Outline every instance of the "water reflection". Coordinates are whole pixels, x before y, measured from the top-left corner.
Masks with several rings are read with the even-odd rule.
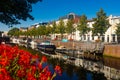
[[[120,59],[114,58],[105,57],[104,60],[104,70],[103,71],[106,77],[110,77],[108,78],[113,79],[120,80]]]
[[[70,59],[66,56],[69,56],[67,55],[63,54],[65,55],[60,55],[60,57],[53,59],[55,58],[51,58],[48,60],[48,64],[52,65],[53,68],[56,64],[58,64],[62,67],[63,71],[63,72],[62,76],[58,76],[54,79],[57,80],[120,80],[120,59],[116,59],[108,57],[102,57],[102,56],[98,59],[100,60],[93,60],[93,59],[97,59],[93,57],[95,56],[92,56],[93,58],[92,60],[83,58],[79,57],[74,59]]]
[[[60,66],[61,66],[63,70],[63,74],[61,78],[59,79],[62,80],[120,80],[120,67],[119,62],[120,64],[120,59],[114,59],[113,57],[113,59],[106,57],[104,57],[103,60],[99,61],[96,61],[77,58],[71,62],[74,62],[74,64],[63,64],[67,62],[63,60],[61,60],[59,62],[60,64],[61,62]],[[54,65],[56,60],[57,61],[59,60],[58,59],[54,60],[53,61]],[[59,63],[58,62],[56,62],[57,65]],[[51,62],[50,63],[51,65]]]
[[[107,66],[117,69],[119,69],[120,71],[120,59],[116,58],[104,57],[104,65]]]
[[[75,65],[79,66],[80,65],[86,69],[90,71],[100,73],[104,73],[104,74],[107,79],[113,80],[111,79],[119,80],[120,78],[120,59],[117,59],[105,57],[104,56],[103,61],[92,61],[88,60],[78,59],[75,61]],[[80,62],[80,64],[77,63]]]

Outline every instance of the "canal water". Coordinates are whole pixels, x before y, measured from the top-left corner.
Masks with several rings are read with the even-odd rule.
[[[60,66],[62,67],[63,71],[62,76],[58,76],[54,79],[57,80],[120,80],[120,59],[117,59],[105,57],[104,56],[103,61],[94,61],[79,59],[75,60],[75,62],[71,64],[61,64]],[[49,69],[53,69],[52,60],[50,63],[51,67],[50,65],[51,68]],[[54,64],[55,59],[53,62]],[[64,63],[63,61],[62,63]]]
[[[88,59],[80,58],[73,59],[69,60],[67,58],[63,60],[64,59],[55,58],[51,58],[49,59],[47,64],[51,65],[50,66],[50,70],[53,72],[54,72],[54,68],[53,67],[57,64],[59,64],[61,66],[62,70],[62,75],[60,76],[56,76],[55,80],[120,80],[120,59],[116,58],[106,57],[102,57],[101,60],[96,60],[98,61]],[[65,58],[65,55],[61,56]]]
[[[66,55],[65,54],[61,56],[58,56],[58,58],[51,58],[54,60],[49,60],[50,69],[54,72],[53,67],[54,66],[57,64],[59,64],[62,68],[63,71],[61,76],[58,76],[54,79],[57,80],[120,80],[120,59],[116,58],[107,57],[103,57],[99,60],[93,60],[81,58],[72,59],[68,59]],[[63,59],[61,58],[64,57]]]

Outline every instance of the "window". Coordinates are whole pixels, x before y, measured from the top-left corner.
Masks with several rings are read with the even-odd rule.
[[[109,35],[107,35],[107,42],[109,42]]]
[[[103,34],[102,38],[102,42],[104,42],[105,36]]]
[[[72,14],[71,13],[68,17],[68,19],[74,19],[74,15]]]
[[[90,36],[88,34],[88,41],[90,41]]]
[[[86,35],[84,35],[84,40],[86,40]]]
[[[112,37],[113,42],[115,42],[115,34],[113,34]]]

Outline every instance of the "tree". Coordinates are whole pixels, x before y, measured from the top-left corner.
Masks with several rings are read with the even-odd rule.
[[[75,28],[73,24],[74,24],[73,19],[69,19],[67,23],[66,32],[71,35],[70,39],[72,36],[72,34],[75,30]]]
[[[80,32],[81,38],[82,40],[82,36],[83,36],[89,32],[90,30],[90,29],[87,24],[87,19],[86,15],[82,15],[80,18],[79,24],[78,24],[77,28]]]
[[[106,13],[105,13],[103,9],[100,9],[99,13],[98,11],[97,14],[97,18],[94,19],[95,23],[93,25],[92,31],[93,35],[95,35],[99,37],[105,34],[106,30],[108,29],[110,25],[108,20],[107,19]]]
[[[11,28],[13,29],[9,30],[8,35],[12,36],[16,36],[19,32],[19,29],[17,28]]]
[[[43,38],[46,34],[46,26],[39,26],[37,29],[38,34],[41,38],[43,35]]]
[[[37,29],[38,36],[41,37],[42,36],[42,32],[41,29],[42,31],[42,26],[39,26]]]
[[[57,30],[57,26],[55,21],[53,21],[52,26],[52,33],[54,36],[55,39],[55,33],[57,32],[56,28]]]
[[[116,27],[118,28],[116,29],[117,39],[118,43],[120,43],[120,23],[119,24],[118,23]]]
[[[37,32],[36,28],[32,28],[31,30],[28,30],[30,36],[32,37],[33,35],[34,39],[37,34]]]
[[[32,12],[32,4],[34,4],[38,2],[38,1],[42,1],[40,0],[5,0],[7,1],[3,0],[0,0],[0,22],[5,24],[9,26],[12,26],[14,24],[20,24],[19,20],[24,20],[25,22],[28,18],[32,20],[34,19],[32,15],[29,13]]]
[[[65,32],[65,28],[64,23],[62,19],[60,19],[60,21],[58,25],[58,29],[57,27],[58,31],[58,33],[62,34],[61,35],[61,39],[63,39],[63,35]]]
[[[52,28],[49,23],[46,27],[46,31],[44,32],[46,32],[46,36],[51,36],[49,35],[54,32],[52,32]]]

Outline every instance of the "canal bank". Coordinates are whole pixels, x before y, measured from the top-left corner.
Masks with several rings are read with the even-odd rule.
[[[117,45],[111,45],[113,44],[109,45],[105,45],[103,54],[106,56],[113,57],[120,58],[120,45],[116,44]]]
[[[79,49],[85,51],[89,51],[87,50],[92,51],[93,51],[93,50],[102,48],[104,49],[100,49],[104,51],[102,51],[104,56],[108,56],[118,58],[120,58],[120,45],[118,44],[113,44],[115,45],[111,44],[107,45],[109,44],[101,44],[89,42],[81,42],[71,41],[67,42],[57,41],[52,41],[57,47],[61,46],[68,49]]]

